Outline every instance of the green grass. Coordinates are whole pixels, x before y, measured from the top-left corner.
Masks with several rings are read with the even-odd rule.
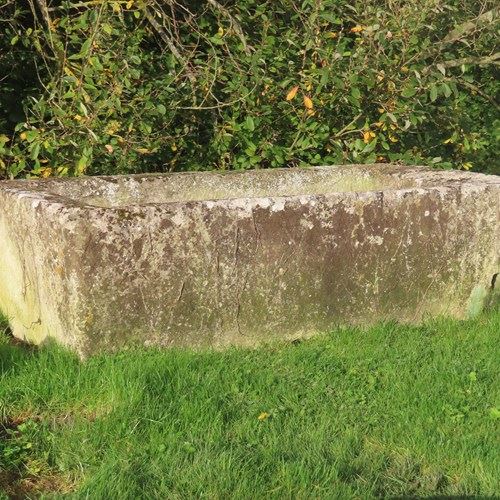
[[[0,448],[0,487],[9,495],[44,493],[56,495],[68,492],[72,498],[340,498],[384,496],[478,495],[493,496],[500,493],[499,404],[500,315],[497,311],[468,322],[437,320],[420,327],[382,325],[366,331],[346,329],[296,344],[276,344],[253,350],[234,349],[221,352],[205,352],[141,350],[93,358],[82,364],[74,356],[55,346],[29,350],[2,336],[0,343]]]

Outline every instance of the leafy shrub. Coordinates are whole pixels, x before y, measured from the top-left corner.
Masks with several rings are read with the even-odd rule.
[[[30,458],[32,446],[33,436],[37,429],[37,424],[33,421],[30,420],[20,423],[13,429],[5,427],[0,422],[0,464],[1,470],[18,469],[24,467]]]
[[[0,176],[11,177],[210,169],[232,169],[355,162],[398,161],[499,173],[496,154],[500,132],[497,98],[499,53],[495,53],[499,9],[493,0],[478,2],[467,0],[304,0],[300,3],[286,0],[244,0],[221,3],[215,0],[31,1],[3,1],[0,36],[0,110]]]

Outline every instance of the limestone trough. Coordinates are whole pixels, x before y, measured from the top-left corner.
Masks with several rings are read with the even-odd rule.
[[[363,325],[385,320],[418,322],[429,316],[444,315],[461,318],[477,312],[492,293],[499,268],[499,243],[500,177],[390,165],[357,165],[219,173],[211,172],[7,181],[0,182],[0,308],[8,318],[15,336],[38,344],[50,337],[84,355],[136,345],[197,346],[253,345],[270,339],[303,337],[341,325]]]

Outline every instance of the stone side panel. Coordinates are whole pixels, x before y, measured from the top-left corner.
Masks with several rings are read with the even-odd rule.
[[[15,336],[38,343],[51,336],[83,355],[132,345],[199,346],[251,345],[272,339],[304,337],[343,324],[365,325],[380,321],[418,322],[430,316],[444,315],[462,318],[477,313],[492,292],[492,282],[499,269],[500,184],[488,177],[488,182],[470,182],[459,180],[439,185],[382,191],[336,193],[283,197],[250,198],[142,204],[111,208],[86,205],[45,194],[41,197],[6,182],[0,189],[0,307],[10,319]]]

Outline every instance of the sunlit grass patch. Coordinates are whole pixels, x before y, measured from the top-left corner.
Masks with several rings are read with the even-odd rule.
[[[498,455],[499,405],[500,314],[496,311],[467,322],[436,320],[421,326],[381,325],[367,330],[343,329],[296,344],[274,344],[255,350],[231,349],[222,352],[148,349],[98,356],[81,363],[75,356],[56,346],[28,350],[4,337],[0,340],[0,471],[0,486],[11,492],[27,484],[37,485],[32,491],[51,493],[46,478],[53,477],[57,492],[92,498],[263,497],[275,498],[464,495],[492,496],[500,492],[500,471]]]

